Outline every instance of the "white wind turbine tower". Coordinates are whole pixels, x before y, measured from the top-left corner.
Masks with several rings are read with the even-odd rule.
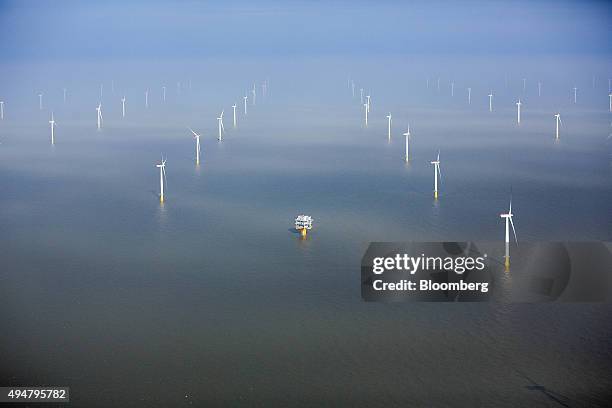
[[[201,135],[195,132],[193,129],[189,128],[193,135],[196,140],[196,165],[199,165],[200,163],[200,139]]]
[[[100,130],[102,125],[102,118],[101,103],[98,103],[100,104],[96,107],[97,115],[97,129]]]
[[[351,80],[352,98],[353,97],[354,99],[355,95],[355,85],[354,80]]]
[[[437,159],[434,161],[429,162],[434,165],[434,198],[438,200],[438,179],[439,177],[441,182],[440,158],[440,151],[438,151]]]
[[[148,93],[149,93],[148,89],[146,90],[145,91],[145,108],[148,108],[149,104],[148,103]]]
[[[364,106],[365,116],[365,125],[367,128],[368,124],[368,106],[365,102],[363,105]]]
[[[609,96],[609,109],[611,113],[612,111],[612,93],[610,93]]]
[[[254,82],[252,89],[251,94],[252,92],[252,105],[254,106],[256,103],[256,87]]]
[[[454,82],[451,82],[451,97],[454,97]]]
[[[538,82],[538,96],[541,97],[541,82]]]
[[[493,111],[492,107],[492,103],[493,93],[491,90],[491,93],[488,95],[489,99],[489,111],[491,112]]]
[[[162,100],[165,104],[166,100],[166,86],[162,86]]]
[[[165,169],[166,161],[167,160],[163,159],[163,154],[162,156],[161,163],[156,165],[160,170],[160,202],[163,203],[164,201],[164,188],[165,184],[167,185],[166,181],[165,183],[166,177],[166,173]]]
[[[237,125],[236,110],[237,105],[235,103],[233,106],[232,104],[233,112],[233,126],[235,129]]]
[[[370,95],[368,95],[366,96],[367,102],[367,109],[369,113],[371,109],[371,99]]]
[[[522,104],[520,98],[516,104],[517,106],[517,124],[520,124],[521,120],[521,106]]]
[[[405,161],[408,162],[409,162],[409,140],[411,136],[410,131],[410,127],[408,123],[408,125],[407,132],[403,133],[403,134],[405,137]]]
[[[125,118],[125,103],[126,99],[124,95],[121,100],[122,102],[122,117]]]
[[[43,94],[41,93],[38,94],[39,100],[39,110],[42,110],[43,108],[42,102]]]
[[[505,219],[505,267],[506,271],[509,270],[510,263],[509,260],[509,254],[510,234],[509,230],[511,225],[515,239],[515,242],[518,244],[517,236],[513,222],[512,203],[512,198],[510,201],[508,213],[504,213],[500,214],[500,217]]]
[[[222,135],[224,131],[223,118],[224,111],[223,109],[219,117],[217,118],[218,122],[218,140],[221,141],[222,139]]]
[[[0,120],[4,120],[4,101],[0,101]]]
[[[247,103],[248,97],[246,94],[243,98],[244,104],[244,114],[246,117],[247,113]]]
[[[574,92],[574,104],[578,103],[577,102],[577,88],[575,87],[573,88]]]
[[[471,104],[471,92],[472,90],[470,86],[468,89],[468,104],[472,105]]]
[[[554,115],[556,119],[556,140],[559,140],[559,130],[560,126],[562,123],[560,117],[560,113],[558,113]]]
[[[391,128],[392,116],[390,112],[386,117],[387,117],[388,121],[388,141],[392,140],[391,139]]]
[[[54,145],[54,130],[55,124],[53,112],[51,114],[51,118],[49,122],[51,131],[51,144]]]

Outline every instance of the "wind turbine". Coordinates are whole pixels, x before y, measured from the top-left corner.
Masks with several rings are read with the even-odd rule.
[[[237,124],[236,115],[236,109],[237,105],[235,103],[233,106],[232,104],[233,112],[233,126],[235,129]]]
[[[218,122],[218,140],[221,141],[222,139],[222,135],[224,131],[223,118],[224,111],[223,109],[219,117],[217,118]]]
[[[403,133],[403,134],[405,137],[405,161],[408,162],[409,162],[409,140],[411,136],[410,133],[410,127],[408,123],[408,125],[407,132]]]
[[[610,101],[609,104],[610,107],[609,108],[610,112],[612,112],[612,93],[610,93],[609,96]]]
[[[352,98],[353,97],[354,99],[355,95],[355,85],[354,80],[351,80]]]
[[[520,98],[516,104],[517,106],[517,124],[519,124],[520,126],[521,116],[521,106],[522,104]]]
[[[541,82],[538,82],[538,96],[541,97]]]
[[[96,107],[97,115],[97,129],[100,130],[102,125],[102,118],[101,103],[98,103],[100,104]]]
[[[507,272],[510,266],[509,255],[510,234],[509,230],[511,225],[515,240],[515,242],[518,244],[517,236],[513,222],[512,203],[512,198],[510,201],[508,213],[504,213],[500,214],[500,217],[505,219],[505,267]]]
[[[451,82],[451,97],[454,97],[454,82]]]
[[[391,137],[391,128],[392,116],[390,112],[389,115],[386,116],[388,120],[388,140],[390,143]]]
[[[146,90],[145,91],[145,108],[148,108],[149,104],[148,106],[148,93],[149,93],[148,89]]]
[[[468,104],[471,105],[471,90],[472,90],[470,86],[468,89]]]
[[[523,78],[523,93],[525,93],[526,89],[526,78]]]
[[[560,117],[560,113],[558,113],[554,115],[556,119],[556,140],[559,140],[559,130],[560,126],[562,123]]]
[[[440,183],[441,181],[440,159],[440,151],[438,151],[437,159],[434,161],[429,162],[434,165],[434,198],[438,200],[438,176],[440,179]]]
[[[367,102],[367,109],[369,113],[371,109],[371,99],[370,95],[368,95],[366,96]]]
[[[244,114],[246,117],[247,113],[247,103],[248,97],[246,94],[243,98],[244,104]]]
[[[162,86],[162,99],[165,104],[166,101],[166,86]]]
[[[200,163],[200,139],[201,135],[195,132],[193,129],[189,128],[193,135],[196,140],[196,165],[199,165]]]
[[[124,119],[125,115],[125,103],[126,99],[124,95],[121,100],[122,102],[122,116]]]
[[[360,88],[360,101],[363,105],[364,101],[363,103],[364,92],[363,88]]]
[[[39,110],[42,110],[43,107],[42,102],[43,94],[41,93],[38,94],[39,100]]]
[[[426,89],[429,89],[429,77],[427,77],[426,80]]]
[[[489,99],[489,111],[491,112],[493,111],[492,107],[492,103],[493,93],[491,90],[491,93],[488,95]]]
[[[4,101],[0,101],[0,120],[4,120]],[[611,100],[612,102],[612,97]],[[612,112],[612,107],[611,110]]]
[[[55,124],[53,112],[51,114],[51,118],[49,122],[51,131],[51,144],[54,145],[54,130]]]
[[[165,169],[166,161],[167,160],[163,159],[163,154],[162,156],[161,163],[156,165],[160,170],[160,203],[164,203],[164,185],[167,185],[166,178],[166,173]]]
[[[367,128],[368,124],[368,106],[365,102],[363,105],[364,106],[365,116],[365,125]]]
[[[573,88],[574,92],[574,104],[578,103],[577,102],[577,87],[575,87]]]
[[[63,101],[65,105],[67,98],[67,89],[65,88],[63,88]]]
[[[252,92],[251,90],[252,96],[252,105],[254,106],[256,103],[256,87],[255,83],[253,83]]]

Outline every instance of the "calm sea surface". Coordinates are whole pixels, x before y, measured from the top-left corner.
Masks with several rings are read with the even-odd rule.
[[[455,97],[419,82],[422,105],[414,94],[404,106],[399,96],[387,104],[373,89],[369,128],[363,128],[363,109],[342,78],[322,90],[335,96],[318,99],[312,88],[303,94],[271,77],[268,97],[261,95],[243,116],[241,92],[199,100],[206,87],[169,92],[167,104],[161,104],[159,89],[152,93],[148,111],[139,89],[130,92],[125,120],[120,118],[120,86],[113,95],[108,84],[103,98],[104,128],[96,132],[96,83],[90,83],[91,92],[70,96],[64,106],[59,87],[41,112],[33,90],[12,113],[8,102],[0,129],[0,382],[4,385],[69,385],[74,407],[227,406],[395,406],[604,406],[612,388],[612,307],[607,304],[366,304],[360,298],[360,259],[370,241],[503,240],[503,224],[498,214],[506,209],[512,191],[518,241],[559,240],[612,240],[612,131],[606,89],[585,91],[581,104],[572,105],[569,94],[539,99],[533,88],[524,96],[517,82],[495,100],[495,112],[488,113],[487,86],[474,87],[471,106],[466,105],[465,87],[457,85]],[[315,220],[313,232],[303,241],[292,229],[296,214],[311,214]],[[439,149],[442,169],[441,200],[432,201],[433,166]],[[160,206],[158,164],[161,154],[167,159],[167,197]],[[202,133],[202,165],[195,167],[195,142],[186,126]],[[404,131],[411,122],[411,163],[403,162]],[[216,117],[223,108],[227,132],[222,142],[216,141]],[[56,145],[51,147],[48,124],[52,104],[56,121]],[[554,142],[554,114],[561,108],[561,140]],[[516,126],[516,96],[524,99],[522,125]],[[392,141],[386,136],[388,110],[394,116]],[[238,104],[238,128],[232,128],[232,103]]]

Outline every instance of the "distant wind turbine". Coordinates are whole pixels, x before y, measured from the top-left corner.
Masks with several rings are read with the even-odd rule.
[[[199,165],[200,163],[200,139],[201,135],[195,132],[193,129],[189,128],[193,135],[196,140],[196,165]]]
[[[511,226],[514,235],[515,241],[518,244],[517,236],[513,222],[512,203],[512,198],[510,201],[508,213],[504,213],[500,214],[500,217],[505,219],[505,267],[507,271],[510,265],[509,258],[510,231]]]
[[[454,97],[454,82],[451,82],[451,97]]]
[[[365,125],[367,128],[368,124],[368,105],[364,103],[363,106],[364,106],[365,116]]]
[[[538,82],[538,96],[541,97],[541,84],[542,86],[541,82]]]
[[[165,104],[166,100],[166,86],[162,86],[162,100]]]
[[[148,108],[149,107],[148,100],[148,93],[149,93],[148,89],[146,90],[145,91],[145,108]]]
[[[222,139],[222,135],[224,132],[223,117],[224,111],[223,109],[219,117],[217,118],[218,122],[218,140],[221,141]]]
[[[491,112],[493,111],[492,107],[492,103],[493,93],[491,90],[491,93],[488,95],[489,99],[489,111]]]
[[[243,98],[244,104],[244,114],[246,117],[247,113],[247,103],[248,97],[246,94]]]
[[[472,90],[470,86],[468,89],[468,104],[471,105],[471,92]]]
[[[609,96],[609,102],[610,106],[609,109],[611,113],[612,111],[612,93],[610,93]]]
[[[434,165],[434,198],[438,200],[438,179],[439,177],[441,182],[440,158],[440,151],[438,151],[437,159],[434,161],[429,162]]]
[[[124,95],[121,100],[122,102],[122,116],[124,119],[125,115],[125,105],[126,99]]]
[[[523,78],[523,94],[526,90],[526,78]]]
[[[236,110],[237,105],[235,103],[233,106],[232,104],[233,112],[233,126],[235,129],[237,125]]]
[[[360,101],[363,105],[364,101],[363,100],[364,94],[364,89],[362,88],[360,88]]]
[[[0,101],[0,120],[4,120],[4,101]],[[612,109],[611,110],[612,112]]]
[[[65,88],[63,88],[63,101],[65,105],[67,98],[67,89]]]
[[[560,113],[558,113],[554,115],[556,119],[556,140],[559,140],[559,130],[561,124],[562,126],[562,122],[560,118]]]
[[[392,140],[391,139],[391,128],[392,116],[390,112],[386,117],[387,117],[388,121],[388,141]]]
[[[43,104],[42,102],[43,94],[41,93],[38,94],[39,100],[39,110],[42,110],[43,108]]]
[[[403,133],[403,134],[405,137],[405,161],[408,162],[409,162],[409,140],[411,136],[410,131],[410,127],[408,123],[408,125],[407,132]]]
[[[163,154],[162,156],[161,163],[156,165],[160,170],[160,202],[163,203],[164,201],[164,186],[167,185],[166,181],[166,173],[165,169],[166,161],[163,157]]]
[[[252,89],[251,94],[252,92],[252,105],[254,106],[256,103],[256,87],[254,82]]]
[[[96,107],[97,115],[97,129],[100,130],[102,125],[102,116],[101,103],[98,103],[100,104]]]
[[[355,95],[355,85],[354,80],[351,80],[352,98],[353,97],[354,99]]]
[[[51,118],[49,122],[51,131],[51,144],[54,145],[54,130],[56,123],[54,119],[54,116],[52,111],[51,116]]]
[[[366,96],[367,102],[367,109],[369,113],[371,110],[371,96],[369,95]]]
[[[575,87],[573,88],[574,92],[574,104],[578,103],[577,102],[577,87]]]
[[[520,124],[521,120],[521,106],[522,104],[520,98],[516,104],[517,106],[517,124]]]

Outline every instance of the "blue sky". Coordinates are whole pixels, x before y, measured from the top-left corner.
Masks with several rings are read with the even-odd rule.
[[[591,54],[610,55],[612,51],[612,7],[609,2],[568,1],[514,2],[490,1],[455,2],[443,1],[415,2],[326,2],[322,1],[304,2],[248,2],[234,1],[213,3],[192,1],[176,2],[148,1],[127,2],[117,1],[0,1],[0,52],[4,60],[54,60],[58,59],[109,60],[131,58],[188,58],[269,56],[280,57],[328,55],[427,54],[520,55]]]

